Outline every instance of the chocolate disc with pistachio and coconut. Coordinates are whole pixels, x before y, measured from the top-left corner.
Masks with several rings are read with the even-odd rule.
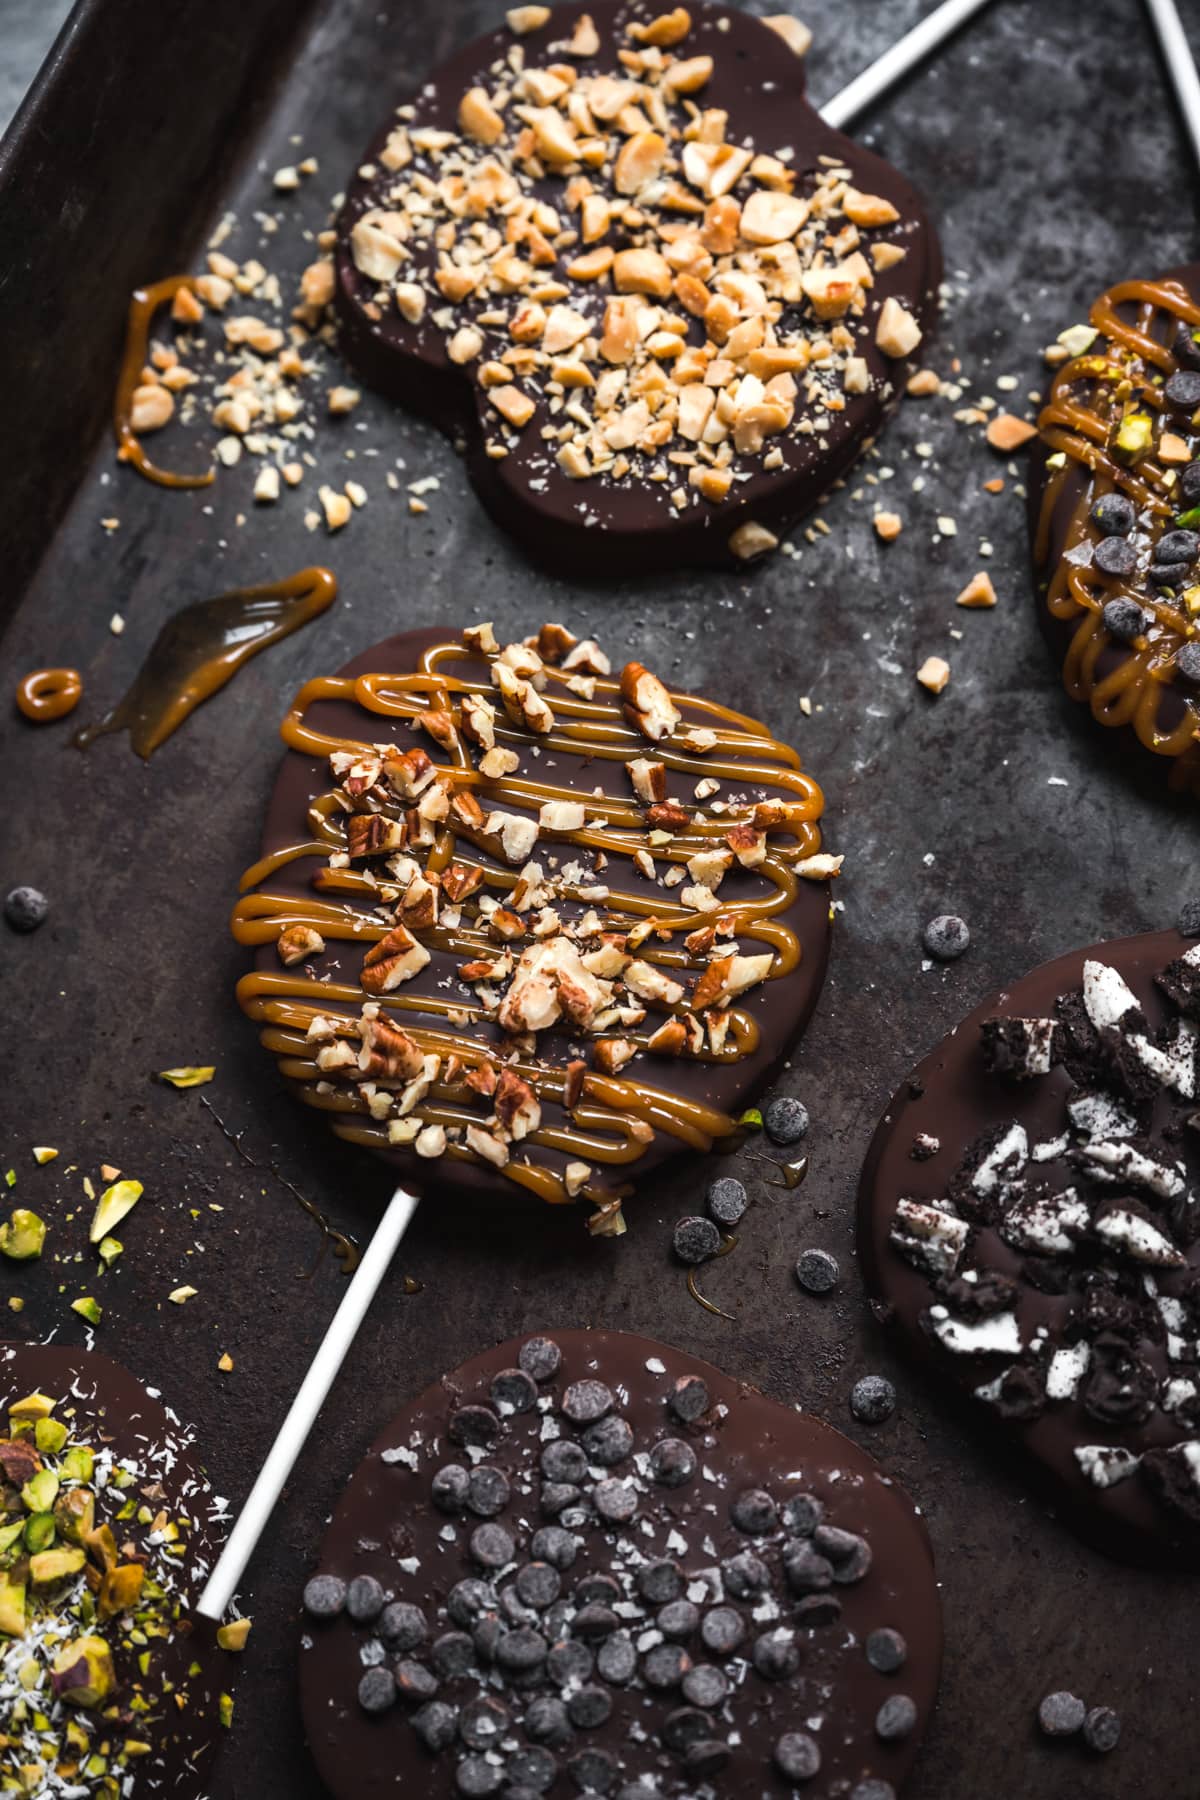
[[[707,3],[670,9],[602,0],[589,8],[517,6],[503,29],[477,40],[434,71],[413,102],[393,109],[350,183],[338,226],[336,303],[343,347],[368,380],[465,441],[470,475],[485,506],[533,554],[576,574],[745,561],[768,552],[874,438],[934,315],[941,256],[920,197],[890,166],[823,123],[807,100],[794,19],[764,20]]]
[[[916,1070],[889,1107],[871,1145],[861,1188],[860,1241],[869,1283],[909,1345],[943,1377],[973,1394],[984,1414],[1025,1448],[1061,1506],[1083,1532],[1118,1557],[1200,1563],[1200,1115],[1197,1111],[1200,945],[1170,930],[1099,944],[1042,966],[980,1006]]]
[[[672,691],[637,661],[615,668],[599,645],[551,624],[530,639],[501,646],[488,626],[396,636],[356,659],[337,677],[307,683],[284,723],[288,754],[267,813],[263,858],[245,878],[233,929],[258,955],[239,997],[302,1100],[329,1113],[340,1134],[396,1160],[418,1187],[435,1178],[439,1191],[526,1191],[552,1203],[582,1197],[594,1232],[621,1231],[621,1196],[666,1159],[733,1139],[746,1101],[769,1081],[814,1007],[824,976],[830,921],[828,878],[842,862],[820,849],[821,790],[769,728],[723,703]]]
[[[506,1342],[441,1379],[396,1416],[349,1481],[303,1596],[301,1687],[306,1733],[325,1783],[346,1800],[410,1791],[431,1797],[586,1793],[639,1800],[718,1794],[731,1800],[782,1800],[799,1789],[816,1800],[889,1800],[912,1765],[935,1698],[941,1651],[940,1611],[928,1536],[911,1502],[869,1456],[827,1426],[663,1345],[630,1334],[569,1330]]]
[[[210,1627],[187,1612],[214,1559],[213,1529],[223,1507],[196,1465],[191,1434],[127,1372],[105,1356],[68,1347],[0,1344],[0,1689],[5,1697],[0,1753],[0,1791],[99,1800],[155,1795],[191,1800],[204,1789],[204,1772],[232,1715],[232,1658],[217,1647]],[[231,1649],[244,1643],[244,1627],[225,1628]]]

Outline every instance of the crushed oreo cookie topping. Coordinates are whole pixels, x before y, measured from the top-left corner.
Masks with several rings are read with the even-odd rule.
[[[532,640],[502,646],[484,624],[452,637],[432,629],[387,641],[337,677],[306,683],[283,725],[288,756],[267,819],[263,859],[246,875],[233,929],[259,955],[238,996],[304,1101],[331,1114],[338,1134],[402,1162],[417,1180],[436,1163],[439,1188],[512,1185],[553,1203],[583,1197],[596,1235],[620,1233],[629,1178],[682,1151],[705,1151],[738,1131],[737,1114],[807,1018],[821,988],[829,929],[828,879],[841,861],[820,852],[821,790],[763,725],[722,705],[671,692],[639,662],[615,672],[599,646],[550,623]]]
[[[1200,1560],[1200,1174],[1200,945],[1170,931],[1103,944],[1044,966],[979,1008],[916,1072],[916,1092],[898,1095],[872,1142],[861,1190],[860,1237],[870,1285],[914,1348],[974,1395],[1018,1437],[1056,1483],[1080,1529],[1117,1555],[1168,1561]],[[940,1142],[934,1154],[913,1162],[913,1131],[936,1124]]]
[[[524,1346],[513,1340],[463,1366],[404,1409],[350,1480],[305,1593],[300,1681],[307,1736],[331,1792],[358,1800],[410,1787],[429,1796],[562,1791],[679,1797],[711,1792],[742,1800],[789,1794],[797,1780],[814,1796],[846,1795],[855,1781],[899,1785],[912,1760],[935,1693],[940,1652],[939,1610],[928,1540],[909,1501],[868,1456],[828,1428],[660,1345],[623,1333],[556,1332],[561,1358],[552,1369],[540,1351],[536,1405],[507,1415],[492,1438],[460,1453],[454,1422],[466,1408],[481,1410],[501,1371],[522,1365]],[[448,1454],[502,1477],[507,1498],[500,1517],[486,1525],[440,1501]],[[591,1436],[616,1421],[626,1431],[618,1457],[596,1459]],[[370,1591],[372,1616],[356,1621],[348,1596]]]

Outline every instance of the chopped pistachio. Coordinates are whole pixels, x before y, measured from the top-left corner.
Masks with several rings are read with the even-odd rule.
[[[12,1214],[10,1220],[0,1224],[0,1251],[11,1260],[18,1261],[30,1260],[40,1257],[44,1245],[47,1227],[39,1216],[28,1209],[16,1208]]]
[[[241,1652],[244,1648],[250,1632],[252,1621],[246,1617],[220,1626],[216,1634],[219,1647],[230,1652]]]
[[[65,1423],[50,1417],[44,1417],[36,1421],[35,1430],[35,1442],[40,1453],[47,1455],[57,1455],[67,1441],[68,1429]]]
[[[198,1291],[193,1286],[183,1285],[172,1291],[168,1297],[171,1302],[178,1305],[183,1305],[188,1300],[196,1295]]]
[[[1153,435],[1153,421],[1147,412],[1131,412],[1123,419],[1116,433],[1114,448],[1124,459],[1133,460],[1150,448]]]
[[[232,1697],[228,1694],[224,1693],[219,1696],[218,1705],[218,1717],[220,1725],[227,1729],[231,1728],[233,1719],[234,1703]]]
[[[112,1229],[124,1219],[141,1198],[144,1190],[140,1182],[133,1180],[122,1180],[105,1189],[101,1195],[92,1222],[89,1235],[91,1243],[96,1244],[109,1235]]]
[[[48,1164],[60,1154],[57,1148],[45,1146],[33,1146],[33,1152],[36,1162],[40,1165]]]
[[[98,1326],[102,1317],[102,1309],[92,1296],[85,1296],[77,1299],[71,1303],[71,1309],[94,1326]]]
[[[106,1236],[101,1241],[98,1247],[98,1254],[107,1268],[123,1253],[123,1244],[113,1236]]]

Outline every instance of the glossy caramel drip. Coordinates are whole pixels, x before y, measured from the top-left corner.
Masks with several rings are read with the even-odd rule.
[[[1200,310],[1179,282],[1125,281],[1102,295],[1091,309],[1090,322],[1106,343],[1066,362],[1056,374],[1038,424],[1048,451],[1065,456],[1063,467],[1048,472],[1036,532],[1035,561],[1040,569],[1049,558],[1053,525],[1073,464],[1089,470],[1091,478],[1076,504],[1056,566],[1050,571],[1046,600],[1054,619],[1078,622],[1064,658],[1064,684],[1073,698],[1088,703],[1096,720],[1109,727],[1128,726],[1147,750],[1177,760],[1171,783],[1200,793],[1200,735],[1195,714],[1185,704],[1177,720],[1162,721],[1162,697],[1174,680],[1174,656],[1181,644],[1196,637],[1196,626],[1182,604],[1150,589],[1144,592],[1067,559],[1074,548],[1092,540],[1090,509],[1103,494],[1119,489],[1161,529],[1169,528],[1177,511],[1163,466],[1151,453],[1130,468],[1111,452],[1126,400],[1133,394],[1138,409],[1161,413],[1160,382],[1180,367],[1170,348],[1151,329],[1160,317],[1200,327]],[[1100,671],[1100,658],[1113,642],[1101,616],[1107,600],[1128,597],[1153,617],[1155,629],[1136,638],[1116,666]],[[1121,308],[1134,309],[1132,318],[1122,317]]]
[[[115,708],[94,724],[81,728],[73,741],[84,750],[101,735],[128,729],[133,749],[147,759],[197,706],[221,689],[251,657],[294,632],[328,609],[336,596],[337,584],[330,570],[311,566],[279,582],[234,591],[185,607],[171,617],[157,635],[132,685]]]
[[[179,474],[160,468],[150,459],[132,425],[133,395],[140,384],[147,357],[150,331],[155,314],[181,290],[195,291],[195,278],[188,274],[167,278],[133,293],[127,318],[126,337],[114,401],[114,428],[118,445],[118,460],[126,462],[148,480],[167,487],[184,489],[206,487],[215,481],[215,471],[211,469],[201,474]]]
[[[571,790],[524,770],[490,780],[472,765],[459,731],[462,695],[481,692],[480,680],[461,680],[454,671],[473,654],[452,641],[428,648],[413,673],[315,679],[301,689],[281,728],[285,744],[303,756],[325,759],[333,752],[375,754],[376,741],[343,739],[320,732],[306,721],[310,707],[323,701],[352,702],[390,725],[418,723],[429,712],[450,713],[456,731],[438,771],[501,811],[511,804],[534,810],[549,801],[584,800],[590,817],[579,829],[552,832],[538,843],[605,854],[607,898],[597,906],[605,932],[624,933],[651,916],[674,935],[666,944],[650,936],[638,956],[675,977],[707,966],[674,938],[711,923],[711,916],[667,895],[626,892],[615,885],[616,869],[647,847],[647,820],[636,798]],[[561,671],[545,666],[554,726],[535,742],[545,758],[557,750],[595,762],[651,757],[679,775],[784,790],[786,845],[770,841],[753,898],[720,902],[720,914],[732,920],[732,938],[774,955],[767,980],[786,980],[801,962],[802,944],[781,917],[798,893],[795,864],[819,849],[823,796],[792,752],[757,721],[711,702],[680,695],[690,730],[702,725],[716,733],[712,749],[702,753],[670,738],[651,744],[624,719],[618,681],[597,678],[591,700],[574,694]],[[247,947],[276,943],[282,930],[300,925],[367,950],[391,929],[376,913],[381,889],[354,869],[321,866],[304,896],[257,891],[293,861],[345,851],[345,815],[331,791],[309,806],[309,836],[267,855],[247,871],[232,919],[233,934]],[[635,1165],[658,1130],[701,1152],[739,1132],[736,1119],[718,1108],[645,1079],[588,1070],[566,1126],[544,1122],[513,1149],[540,1148],[617,1170]],[[302,969],[257,969],[238,984],[242,1008],[263,1027],[262,1040],[308,1104],[337,1114],[334,1130],[353,1142],[380,1150],[389,1143],[386,1121],[374,1120],[357,1090],[321,1079],[307,1030],[314,1017],[332,1017],[347,1035],[366,996],[358,987],[328,976],[316,984]],[[397,990],[379,996],[381,1015],[402,1028],[425,1054],[459,1058],[464,1073],[496,1060],[498,1044],[473,1032],[490,1017],[483,1007],[460,998]],[[472,854],[484,839],[459,824],[446,823],[426,856],[426,870],[443,871],[451,861],[482,871],[486,891],[503,903],[521,872]],[[482,1124],[487,1109],[460,1077],[436,1081],[409,1116],[448,1129]],[[675,863],[722,844],[728,830],[753,818],[753,801],[681,827],[653,853]],[[456,925],[434,924],[416,933],[426,948],[468,960],[497,955],[485,921],[464,914]],[[498,1173],[552,1204],[570,1199],[558,1168],[513,1155]],[[751,1012],[732,1003],[726,1040],[718,1051],[705,1043],[700,1060],[735,1062],[757,1051],[761,1032]],[[566,1107],[566,1070],[524,1053],[503,1061],[543,1099]],[[600,1210],[590,1227],[598,1231],[629,1187],[589,1182],[579,1190]],[[532,739],[497,710],[496,746],[529,751]],[[482,1160],[464,1142],[450,1139],[443,1154],[453,1160]],[[622,1028],[622,1035],[642,1051],[654,1029],[649,1018],[643,1030]],[[654,1015],[653,1024],[689,1010],[687,997]]]
[[[82,681],[78,670],[60,667],[32,671],[20,680],[16,690],[16,703],[23,715],[34,722],[47,723],[59,719],[73,710],[82,695]]]

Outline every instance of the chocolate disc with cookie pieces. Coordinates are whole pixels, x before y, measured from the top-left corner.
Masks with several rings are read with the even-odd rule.
[[[1034,457],[1030,512],[1040,620],[1062,665],[1066,689],[1131,752],[1153,754],[1174,789],[1200,796],[1200,265],[1192,264],[1157,279],[1124,281],[1099,297],[1086,325],[1072,327],[1058,340],[1065,355],[1039,419],[1041,440]]]
[[[622,1230],[620,1202],[632,1183],[674,1156],[732,1138],[746,1100],[769,1080],[814,1007],[824,976],[830,921],[828,877],[841,861],[820,851],[821,790],[768,728],[718,702],[670,692],[639,662],[614,670],[599,646],[552,625],[529,642],[500,647],[489,626],[397,636],[301,691],[283,729],[290,748],[268,811],[263,859],[246,877],[233,928],[258,954],[239,996],[301,1099],[330,1113],[339,1134],[394,1159],[418,1187],[435,1173],[440,1192],[526,1191],[551,1202],[583,1196],[594,1232]]]
[[[1200,1564],[1200,1234],[1197,1031],[1200,1014],[1200,945],[1171,930],[1095,945],[1042,966],[982,1004],[920,1065],[889,1106],[871,1144],[861,1186],[860,1241],[868,1282],[906,1343],[941,1377],[975,1395],[983,1414],[1020,1444],[1080,1533],[1125,1560]]]
[[[941,253],[920,196],[892,167],[824,123],[805,97],[805,66],[777,29],[745,12],[707,4],[669,10],[602,0],[588,7],[516,7],[507,26],[473,42],[436,70],[411,103],[392,110],[350,182],[337,229],[336,300],[342,345],[365,379],[464,442],[472,480],[485,506],[528,552],[575,576],[745,562],[768,551],[873,441],[935,316]]]
[[[941,1653],[940,1610],[928,1537],[913,1504],[869,1456],[829,1427],[665,1346],[630,1334],[569,1330],[506,1343],[466,1363],[405,1407],[376,1441],[344,1491],[303,1598],[301,1697],[307,1739],[328,1788],[348,1800],[404,1791],[437,1797],[585,1792],[635,1800],[715,1794],[745,1800],[794,1794],[877,1800],[896,1792],[913,1762],[935,1698]]]
[[[197,1466],[191,1433],[122,1367],[101,1354],[60,1346],[5,1343],[0,1348],[0,1684],[5,1698],[0,1753],[0,1791],[94,1798],[168,1796],[191,1800],[207,1790],[206,1769],[231,1718],[234,1658],[217,1647],[212,1626],[188,1612],[214,1561],[214,1522],[225,1508]],[[31,1787],[29,1769],[42,1771]]]

